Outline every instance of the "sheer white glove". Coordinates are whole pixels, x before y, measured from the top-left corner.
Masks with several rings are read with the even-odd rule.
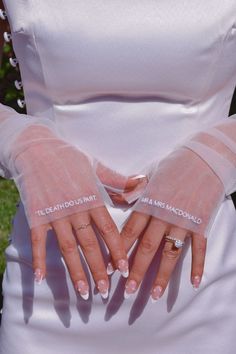
[[[49,223],[53,221],[78,212],[88,210],[103,205],[104,203],[99,192],[95,174],[88,156],[64,141],[58,138],[47,128],[38,125],[29,127],[24,131],[14,144],[8,166],[12,174],[16,184],[20,192],[21,199],[25,207],[26,215],[30,228]]]
[[[3,177],[14,179],[19,190],[29,224],[31,228],[42,224],[46,224],[63,217],[77,212],[91,209],[103,205],[106,200],[109,204],[120,203],[127,204],[126,198],[135,193],[136,189],[140,184],[138,178],[130,179],[105,166],[99,161],[87,155],[65,141],[59,132],[54,122],[49,119],[44,119],[17,113],[14,109],[0,104],[0,172]]]
[[[224,186],[226,197],[236,191],[236,115],[228,118],[222,123],[218,124],[213,127],[200,132],[184,143],[184,145],[200,156],[211,168],[220,179]]]
[[[40,119],[25,115],[20,115],[12,109],[1,105],[0,114],[0,161],[6,175],[14,179],[18,187],[31,231],[32,251],[33,258],[32,263],[36,281],[40,283],[46,277],[46,241],[48,229],[53,229],[56,234],[59,247],[68,269],[75,288],[84,300],[89,298],[89,283],[83,268],[79,252],[82,251],[86,259],[99,292],[105,299],[108,295],[109,281],[97,236],[101,236],[107,247],[116,266],[124,277],[128,277],[128,264],[126,252],[120,238],[119,231],[104,205],[105,200],[110,198],[105,188],[110,192],[118,203],[125,202],[126,196],[135,191],[139,184],[139,177],[135,176],[126,177],[106,167],[100,162],[95,160],[62,139],[59,134],[54,123],[47,119]],[[95,234],[94,226],[99,234]]]
[[[125,285],[124,295],[126,299],[137,291],[152,260],[161,245],[163,246],[157,273],[150,292],[152,301],[156,302],[164,293],[182,251],[182,246],[187,236],[191,235],[192,260],[191,275],[191,281],[194,289],[198,289],[202,278],[206,252],[207,238],[219,207],[224,198],[236,190],[236,120],[232,118],[220,124],[194,135],[191,140],[189,139],[163,160],[156,166],[150,169],[150,180],[142,195],[133,207],[133,211],[124,225],[121,234],[127,253],[131,248],[135,241],[140,238],[128,279]]]
[[[154,216],[166,222],[194,233],[200,234],[207,237],[219,207],[225,197],[228,196],[236,190],[236,121],[233,116],[222,123],[194,135],[159,163],[150,173],[150,180],[144,192],[137,202],[133,205],[133,210]]]
[[[24,130],[14,142],[11,148],[11,153],[7,165],[8,170],[10,171],[19,190],[25,209],[26,215],[30,228],[45,224],[49,224],[55,220],[80,212],[92,209],[104,205],[104,199],[109,198],[101,182],[96,173],[98,171],[105,182],[111,184],[110,189],[114,186],[117,194],[123,190],[127,181],[127,177],[122,176],[114,171],[110,170],[97,161],[87,155],[65,141],[59,138],[47,127],[40,125],[31,125]]]
[[[190,150],[184,147],[180,147],[170,154],[156,166],[154,170],[150,172],[150,179],[147,186],[137,202],[133,205],[132,210],[151,215],[170,224],[187,230],[191,232],[207,236],[215,216],[222,201],[225,195],[223,184],[207,163],[202,160],[199,156]]]
[[[13,108],[6,106],[0,103],[0,176],[7,178],[12,178],[11,172],[7,168],[10,157],[11,152],[15,139],[28,127],[34,124],[40,124],[53,130],[57,133],[56,127],[50,119],[45,119],[39,118],[24,114],[20,114],[16,112]]]

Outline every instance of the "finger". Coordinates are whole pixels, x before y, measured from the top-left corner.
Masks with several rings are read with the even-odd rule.
[[[67,218],[62,218],[64,219],[57,220],[52,223],[54,229],[56,233],[57,238],[61,253],[68,269],[70,276],[75,288],[80,294],[83,299],[87,300],[89,297],[89,287],[86,276],[83,269],[81,262],[76,239],[73,234],[71,224]]]
[[[108,191],[108,193],[111,198],[113,202],[113,203],[121,205],[126,205],[128,204],[127,201],[124,196],[123,193],[119,194],[114,192]]]
[[[124,244],[117,227],[115,223],[111,217],[105,206],[101,207],[95,208],[90,211],[90,214],[99,231],[99,232],[102,237],[108,248],[114,264],[120,271],[124,277],[128,277],[129,271],[127,254],[125,250]]]
[[[161,260],[156,279],[155,279],[153,287],[151,293],[151,297],[153,302],[157,301],[163,294],[167,286],[172,273],[179,258],[183,248],[176,248],[171,241],[165,241],[165,243],[162,254]],[[183,229],[175,227],[172,227],[169,232],[169,236],[179,239],[179,240],[184,241],[187,235],[187,231]]]
[[[130,204],[137,200],[142,192],[146,186],[148,182],[148,177],[145,175],[138,175],[136,176],[131,176],[129,177],[123,190],[118,190],[106,188],[109,194],[113,201],[114,202],[120,204]]]
[[[193,287],[196,291],[198,289],[201,281],[204,269],[205,258],[206,254],[207,240],[203,235],[195,234],[193,234],[191,243],[192,245],[192,260],[191,277],[191,281],[193,285]]]
[[[42,225],[31,229],[31,234],[32,256],[32,261],[35,278],[35,280],[37,284],[41,284],[42,280],[45,278],[46,272],[46,243],[47,231],[47,227],[46,225]]]
[[[142,213],[135,211],[134,210],[123,227],[121,233],[121,237],[124,243],[124,245],[126,253],[130,250],[133,245],[143,231],[147,225],[151,218],[151,216],[147,214]]]
[[[104,298],[108,297],[109,282],[104,261],[98,241],[94,231],[92,227],[90,217],[88,213],[85,212],[74,215],[71,219],[72,225],[82,250],[92,274],[95,283],[101,296]]]
[[[140,175],[130,179],[129,178],[125,188],[124,191],[119,191],[119,192],[107,189],[109,195],[114,203],[122,205],[129,205],[135,202],[140,196],[142,192],[146,186],[148,180],[146,176],[140,177]],[[138,179],[138,184],[133,184],[133,181],[137,181]]]
[[[102,183],[108,187],[114,188],[117,189],[123,189],[127,181],[127,176],[125,176],[110,168],[104,165],[100,162],[97,162],[96,167],[96,173]]]
[[[163,222],[156,218],[152,217],[152,218],[143,236],[138,248],[135,256],[133,265],[130,273],[129,278],[126,283],[124,297],[129,298],[131,294],[135,293],[137,290],[152,260],[158,249],[164,234],[167,228],[167,224]]]
[[[147,184],[147,182],[148,180],[146,175],[133,175],[135,176],[130,176],[127,181],[124,190],[124,192],[129,192],[136,188],[141,184]]]
[[[128,177],[123,175],[112,169],[104,165],[100,162],[98,161],[96,165],[96,173],[98,176],[101,182],[109,188],[110,187],[116,189],[124,190],[123,189],[127,190],[135,188],[146,176],[144,175],[133,175]]]

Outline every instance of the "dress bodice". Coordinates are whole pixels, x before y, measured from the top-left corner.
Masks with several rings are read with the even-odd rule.
[[[149,0],[145,1],[137,0],[125,2],[97,0],[81,1],[76,0],[60,1],[5,0],[4,4],[9,20],[13,38],[13,45],[20,66],[28,114],[44,117],[48,117],[56,121],[66,138],[83,149],[123,172],[135,173],[153,160],[160,159],[192,133],[227,117],[236,80],[235,56],[236,52],[236,4],[234,0],[166,1]]]

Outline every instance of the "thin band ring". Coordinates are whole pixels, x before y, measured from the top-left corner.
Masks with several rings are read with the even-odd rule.
[[[168,241],[172,242],[177,249],[182,248],[185,242],[181,240],[176,238],[169,235],[167,235],[166,234],[165,239]]]
[[[82,224],[79,226],[75,228],[75,231],[83,229],[86,229],[89,225],[90,227],[91,223],[86,223],[88,224]]]

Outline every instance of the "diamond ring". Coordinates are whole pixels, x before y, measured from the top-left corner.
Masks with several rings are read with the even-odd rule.
[[[165,235],[165,239],[171,242],[175,245],[175,247],[179,249],[179,248],[183,247],[183,246],[185,242],[181,240],[171,236],[167,235],[166,237]]]

